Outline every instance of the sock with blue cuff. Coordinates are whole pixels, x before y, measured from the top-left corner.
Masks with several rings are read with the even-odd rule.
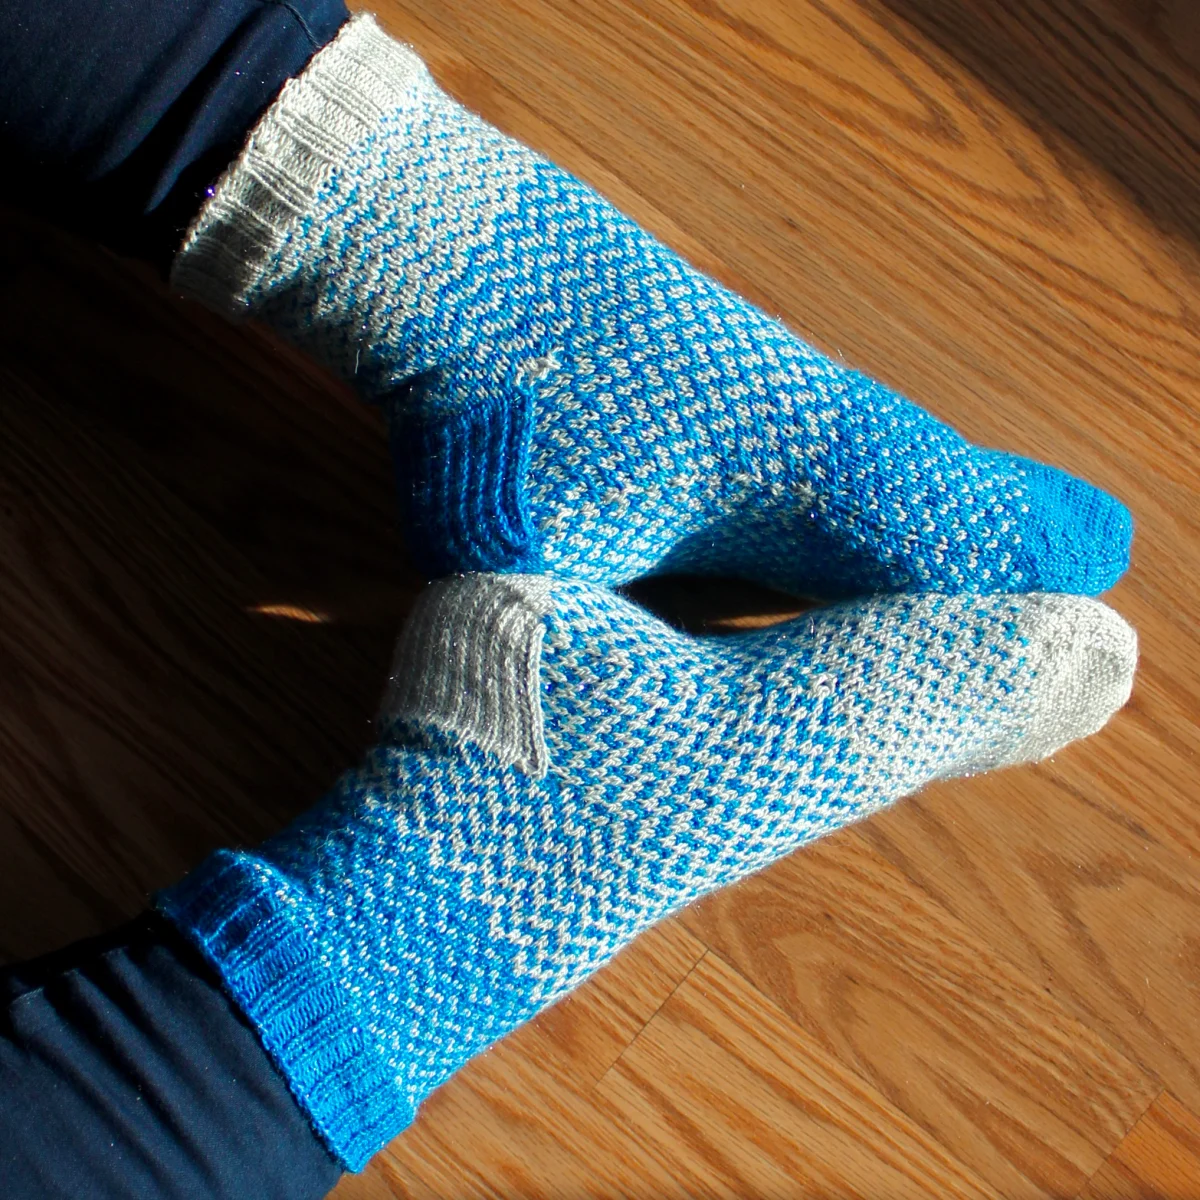
[[[209,957],[338,1161],[355,1170],[411,1120],[423,1098],[474,1055],[577,985],[647,926],[689,902],[938,779],[1038,759],[1103,725],[1129,694],[1136,655],[1134,631],[1101,602],[1071,596],[905,596],[847,603],[769,629],[726,637],[695,638],[676,632],[613,592],[578,581],[505,574],[451,578],[426,590],[399,643],[378,746],[314,811],[254,852],[221,851],[160,899],[160,906]]]
[[[797,593],[829,596],[901,591],[1097,593],[1114,583],[1127,565],[1132,522],[1122,504],[1080,480],[1024,458],[978,448],[892,390],[828,358],[660,244],[588,187],[462,108],[437,87],[419,57],[360,15],[287,86],[199,216],[173,266],[174,285],[229,315],[257,315],[312,352],[389,413],[411,544],[431,576],[464,570],[550,572],[612,584],[667,570],[738,575]]]

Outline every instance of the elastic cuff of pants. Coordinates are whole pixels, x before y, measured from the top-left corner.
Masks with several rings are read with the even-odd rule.
[[[229,317],[245,316],[254,285],[340,163],[375,128],[386,113],[418,102],[436,87],[421,59],[409,48],[391,39],[368,13],[353,17],[330,44],[318,53],[301,75],[291,80],[251,134],[243,152],[219,182],[210,201],[202,208],[172,266],[171,283],[178,291]]]

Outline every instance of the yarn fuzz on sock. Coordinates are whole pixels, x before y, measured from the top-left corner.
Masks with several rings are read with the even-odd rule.
[[[364,16],[354,19],[283,92],[196,221],[173,267],[174,285],[225,313],[257,315],[312,352],[388,412],[411,545],[431,577],[458,571],[545,571],[613,584],[661,570],[738,575],[800,594],[835,596],[900,590],[1100,592],[1115,582],[1127,565],[1132,522],[1122,504],[1078,479],[1031,461],[977,447],[890,389],[829,359],[668,250],[585,185],[460,107],[437,87],[419,58]]]
[[[1136,655],[1135,633],[1112,611],[1095,600],[1063,596],[900,596],[837,606],[770,629],[728,637],[693,638],[674,631],[616,594],[583,582],[509,575],[459,577],[428,588],[399,642],[377,748],[310,813],[254,852],[220,851],[159,902],[212,960],[334,1154],[354,1170],[411,1121],[422,1098],[477,1053],[577,985],[647,926],[691,901],[936,779],[1037,759],[1100,727],[1128,696]]]

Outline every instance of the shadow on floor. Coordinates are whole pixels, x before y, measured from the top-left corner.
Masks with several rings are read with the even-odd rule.
[[[1194,0],[878,0],[984,82],[1009,107],[1034,127],[1067,139],[1122,186],[1155,225],[1168,234],[1182,235],[1200,249],[1200,5]]]

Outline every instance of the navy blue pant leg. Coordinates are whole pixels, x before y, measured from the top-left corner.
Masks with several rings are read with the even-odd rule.
[[[326,1195],[340,1176],[339,1166],[326,1150],[251,1029],[196,951],[161,917],[149,914],[112,934],[0,972],[0,1195],[6,1200],[211,1200],[315,1200]]]
[[[299,72],[315,51],[332,39],[349,14],[341,0],[0,0],[0,202],[44,213],[119,250],[166,264],[209,187],[238,152],[249,130],[288,78]]]
[[[0,972],[0,1195],[7,1200],[209,1197],[302,1200],[324,1196],[341,1174],[252,1031],[195,952],[159,917],[149,916],[115,933]],[[37,211],[115,247],[166,264],[212,183],[239,151],[249,130],[286,81],[335,35],[348,16],[340,0],[44,0],[0,1],[0,201]]]

